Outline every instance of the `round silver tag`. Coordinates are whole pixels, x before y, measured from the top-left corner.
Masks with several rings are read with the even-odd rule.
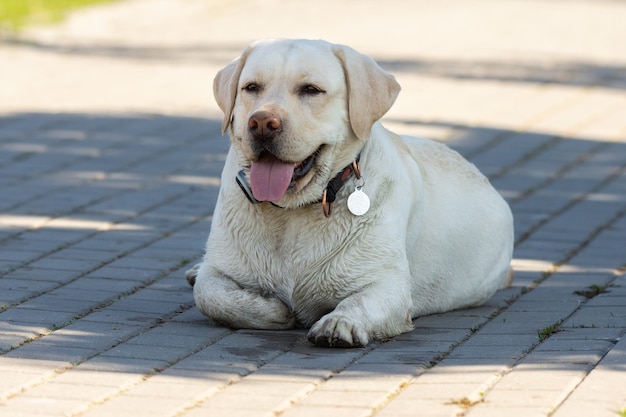
[[[370,199],[363,191],[362,192],[358,186],[353,193],[348,197],[347,204],[349,211],[356,216],[360,216],[366,214],[370,207]]]

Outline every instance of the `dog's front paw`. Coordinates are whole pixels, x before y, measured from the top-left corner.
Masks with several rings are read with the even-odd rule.
[[[323,317],[316,323],[312,327],[308,333],[308,340],[318,346],[327,347],[335,347],[344,348],[361,347],[365,346],[369,343],[370,339],[368,332],[363,325],[355,322],[347,317],[331,313]]]

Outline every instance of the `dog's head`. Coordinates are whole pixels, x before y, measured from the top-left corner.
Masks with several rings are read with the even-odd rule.
[[[321,41],[297,40],[260,41],[249,46],[242,55],[219,72],[214,81],[214,92],[218,105],[224,113],[222,134],[229,130],[232,143],[236,147],[242,168],[250,170],[250,181],[254,197],[260,201],[274,201],[285,207],[297,207],[318,201],[330,180],[354,159],[369,136],[372,125],[387,112],[395,100],[400,88],[394,78],[383,70],[370,58],[360,54],[350,48]]]

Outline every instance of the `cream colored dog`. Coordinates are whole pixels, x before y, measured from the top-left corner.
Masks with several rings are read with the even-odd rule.
[[[224,114],[222,133],[229,131],[232,144],[223,171],[221,188],[203,261],[188,273],[198,309],[214,321],[235,328],[286,329],[298,326],[311,327],[307,337],[318,346],[364,346],[374,339],[384,339],[411,330],[413,317],[479,305],[512,281],[510,266],[513,244],[513,222],[509,207],[479,171],[450,148],[430,140],[397,136],[377,122],[389,110],[401,87],[371,59],[347,47],[321,41],[283,40],[256,42],[218,73],[214,81],[214,95]]]

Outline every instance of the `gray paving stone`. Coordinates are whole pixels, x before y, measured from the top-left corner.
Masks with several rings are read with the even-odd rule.
[[[212,365],[205,365],[199,368],[187,369],[189,368],[179,366],[176,364],[164,370],[159,374],[169,378],[180,379],[199,382],[202,381],[208,385],[216,384],[221,389],[226,386],[234,383],[240,380],[243,376],[247,376],[253,372],[257,376],[256,366],[250,363],[241,363],[220,365],[216,363]]]
[[[3,250],[0,254],[0,260],[3,264],[7,261],[12,261],[6,264],[13,265],[19,265],[33,260],[41,256],[41,254],[15,250]]]
[[[339,372],[355,361],[361,363],[365,362],[364,352],[357,349],[344,352],[338,352],[330,355],[326,355],[324,351],[306,346],[297,346],[291,351],[284,354],[270,362],[270,366],[274,368],[282,368],[309,370],[307,369],[320,370],[324,369],[333,372]]]
[[[477,360],[479,361],[483,360],[496,362],[503,361],[506,363],[517,360],[522,357],[530,350],[534,348],[539,342],[537,335],[530,333],[525,333],[521,334],[478,334],[472,337],[469,341],[454,349],[445,359],[464,359],[470,362]]]
[[[21,358],[43,360],[61,361],[69,364],[82,362],[96,354],[97,350],[93,348],[89,348],[68,346],[57,346],[53,344],[42,343],[41,340],[31,342],[9,352],[5,356],[9,358]]]
[[[124,325],[117,323],[106,324],[79,320],[70,324],[47,335],[43,340],[47,343],[53,344],[57,346],[75,347],[96,349],[98,352],[102,352],[140,333],[143,329],[137,325]]]
[[[70,259],[66,258],[62,258],[52,255],[31,263],[32,267],[40,269],[47,269],[69,271],[86,271],[97,268],[98,266],[102,265],[102,261],[98,260]]]
[[[146,283],[155,280],[159,277],[159,271],[155,271],[154,269],[144,269],[132,266],[132,267],[117,266],[114,262],[90,273],[88,276],[95,278],[100,278],[112,280],[134,281],[136,283]]]
[[[67,248],[55,253],[55,257],[57,257],[61,259],[84,260],[96,261],[101,264],[108,262],[116,258],[120,254],[115,251],[108,251],[89,249],[84,249],[76,248],[75,244],[71,248]]]
[[[95,292],[72,288],[73,286],[68,287],[64,286],[56,289],[26,302],[21,304],[18,308],[30,308],[45,311],[59,311],[72,312],[78,315],[84,313],[115,296],[114,292]]]
[[[67,295],[72,292],[79,293],[83,293],[88,296],[90,300],[98,300],[107,299],[107,295],[114,295],[118,296],[138,288],[139,284],[135,281],[127,281],[97,277],[93,277],[89,274],[87,275],[83,276],[72,282],[63,286],[63,288],[56,293]]]
[[[0,334],[0,352],[4,353],[9,351],[20,346],[26,341],[34,337],[36,335],[29,335],[5,334]]]
[[[17,335],[22,336],[26,338],[32,338],[48,333],[49,329],[45,326],[39,325],[34,323],[30,323],[10,322],[6,320],[2,320],[0,323],[0,334],[7,335]]]
[[[417,328],[450,329],[470,329],[481,325],[487,321],[486,317],[474,316],[461,316],[449,314],[437,314],[435,315],[426,316],[418,318],[414,322],[414,326]]]
[[[91,322],[127,325],[133,325],[133,324],[145,326],[150,326],[159,322],[160,320],[159,314],[155,312],[148,312],[144,311],[140,312],[109,309],[101,309],[93,312],[80,319]]]
[[[210,323],[207,317],[202,313],[194,306],[180,314],[173,317],[172,322],[177,324],[182,323],[186,325],[193,332],[198,331],[202,331],[202,329],[207,329],[207,324]],[[217,328],[209,324],[208,329],[212,329]]]
[[[24,300],[38,293],[25,290],[21,290],[5,289],[2,291],[2,295],[0,295],[0,312],[8,308],[12,305],[18,304]]]
[[[168,364],[167,361],[156,359],[138,358],[108,357],[96,356],[80,364],[81,370],[100,372],[116,372],[124,374],[134,374],[141,378],[141,376],[154,373],[158,369],[167,368]]]
[[[108,350],[97,357],[102,358],[117,358],[140,359],[152,359],[167,362],[175,362],[189,353],[192,349],[184,347],[176,347],[152,345],[141,345],[129,343],[123,343]]]
[[[576,272],[571,273],[567,272],[558,272],[552,275],[538,287],[520,297],[519,301],[529,302],[544,301],[542,302],[550,301],[568,303],[575,301],[581,301],[581,296],[576,294],[575,291],[581,291],[586,290],[593,285],[603,286],[612,281],[613,276],[606,273],[599,273],[594,271],[586,273]]]
[[[0,313],[0,320],[8,322],[12,324],[29,324],[39,325],[49,329],[53,329],[69,322],[74,316],[74,312],[42,310],[33,308],[11,308]]]
[[[523,298],[516,301],[509,307],[508,311],[515,312],[561,312],[574,311],[580,305],[582,301],[577,299],[563,300],[556,300],[550,303],[547,303],[543,300],[530,300]]]
[[[565,322],[564,321],[564,326],[580,327],[606,327],[610,328],[614,327],[621,328],[626,328],[626,306],[622,305],[614,305],[610,306],[597,306],[583,307]]]
[[[570,251],[575,248],[563,249],[551,249],[529,248],[515,248],[515,256],[520,258],[538,260],[548,261],[555,264],[566,257]]]
[[[114,261],[106,266],[117,268],[128,268],[148,270],[157,272],[160,271],[165,271],[178,265],[181,261],[177,260],[166,260],[142,257],[138,255],[131,254],[131,255],[125,257]]]
[[[406,350],[401,351],[379,348],[357,360],[359,364],[386,364],[396,362],[401,362],[412,366],[415,365],[421,365],[428,366],[439,353],[431,351],[418,351],[414,352]]]
[[[137,297],[158,298],[165,292],[169,295],[170,294],[181,295],[179,296],[187,295],[191,296],[193,292],[193,288],[189,284],[184,276],[185,271],[196,263],[193,261],[187,263],[180,269],[175,270],[168,275],[151,284],[147,290],[137,295]],[[197,259],[198,262],[201,259]]]
[[[491,146],[484,152],[472,158],[471,161],[484,170],[483,163],[497,163],[499,167],[510,167],[528,159],[540,149],[547,146],[555,140],[554,136],[550,135],[539,134],[531,132],[524,132],[520,133],[515,133],[507,136],[505,140],[493,146]]]
[[[586,307],[620,307],[626,305],[626,296],[618,293],[612,294],[616,287],[609,286],[605,291],[605,293],[600,294],[587,302]]]
[[[117,255],[121,256],[127,252],[131,251],[143,246],[144,243],[135,239],[130,240],[122,236],[116,236],[115,232],[108,231],[106,232],[97,234],[72,245],[68,250],[78,250],[95,251],[101,253],[106,260],[110,256]]]
[[[76,306],[76,300],[80,300],[80,302],[85,302],[92,309],[113,300],[117,299],[119,296],[119,292],[102,290],[95,291],[90,288],[77,287],[74,283],[73,283],[48,293],[48,294],[71,306]],[[81,312],[82,314],[82,309],[74,307],[74,311]]]
[[[561,321],[571,314],[572,311],[522,311],[516,312],[510,311],[505,311],[486,324],[479,330],[478,334],[503,334],[501,335],[526,333],[535,334],[542,329]]]
[[[167,316],[181,310],[183,306],[175,300],[165,298],[168,294],[164,292],[162,300],[146,300],[138,299],[134,296],[130,296],[116,302],[109,306],[107,310],[115,311],[117,310],[127,312],[158,314],[160,316]],[[186,304],[191,305],[193,301],[190,295],[189,297],[186,297]]]
[[[12,278],[9,276],[4,276],[0,282],[0,290],[4,296],[7,291],[19,291],[24,292],[27,294],[39,294],[56,288],[58,284],[54,282],[45,281],[41,281],[30,279],[29,280]]]
[[[194,329],[196,330],[192,335],[187,327],[181,330],[179,326],[166,326],[151,329],[149,332],[143,333],[137,336],[127,343],[148,346],[172,347],[196,349],[202,348],[219,338],[227,335],[230,331],[226,329],[219,329],[213,332],[205,328]]]

